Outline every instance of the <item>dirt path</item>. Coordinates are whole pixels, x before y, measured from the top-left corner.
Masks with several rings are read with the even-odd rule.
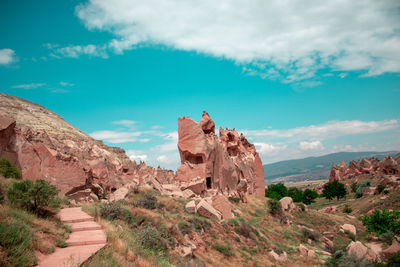
[[[58,215],[62,222],[71,226],[71,233],[67,241],[68,247],[64,248],[57,248],[54,253],[48,255],[39,261],[38,267],[46,267],[63,266],[61,267],[79,266],[92,255],[105,246],[106,242],[106,236],[100,225],[94,221],[94,218],[82,211],[80,207],[75,208],[66,208],[61,210]]]

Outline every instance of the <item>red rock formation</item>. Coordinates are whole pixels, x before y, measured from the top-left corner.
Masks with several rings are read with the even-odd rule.
[[[329,182],[335,180],[342,181],[346,179],[352,178],[364,174],[372,174],[393,175],[400,176],[400,163],[399,163],[391,157],[389,156],[384,159],[380,161],[376,158],[367,159],[363,159],[360,161],[353,161],[348,165],[342,161],[341,163],[336,166],[333,164],[331,169]]]
[[[215,125],[208,113],[204,111],[200,124],[187,117],[178,118],[178,132],[179,138],[178,147],[181,158],[181,165],[177,171],[176,180],[180,182],[194,182],[201,187],[204,191],[208,189],[215,189],[227,195],[238,195],[236,190],[240,179],[246,179],[249,193],[263,196],[265,188],[264,173],[261,160],[253,144],[250,144],[243,135],[239,135],[234,129],[232,130],[219,128],[219,139],[215,134]]]
[[[100,195],[97,185],[101,185],[100,188],[110,191],[114,191],[135,179],[139,180],[139,177],[156,176],[159,180],[170,181],[173,174],[160,169],[156,170],[145,165],[137,166],[135,162],[131,162],[122,149],[109,147],[85,134],[66,122],[56,114],[38,105],[13,96],[0,94],[0,158],[5,157],[17,164],[21,168],[22,178],[31,180],[44,179],[57,186],[61,195],[68,194],[73,194],[79,191],[89,193],[86,189],[91,189]]]

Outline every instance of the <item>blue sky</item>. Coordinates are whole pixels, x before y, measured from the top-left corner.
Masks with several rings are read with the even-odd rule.
[[[207,110],[218,126],[234,128],[245,133],[250,140],[255,143],[264,163],[341,151],[400,150],[400,3],[396,1],[348,1],[344,8],[342,0],[325,3],[318,1],[267,1],[235,1],[216,3],[212,1],[105,1],[40,1],[12,1],[2,0],[0,6],[0,92],[15,95],[40,104],[57,113],[73,125],[110,145],[123,147],[133,160],[145,159],[151,165],[176,169],[179,163],[177,147],[177,117],[189,116],[198,121],[203,110]]]

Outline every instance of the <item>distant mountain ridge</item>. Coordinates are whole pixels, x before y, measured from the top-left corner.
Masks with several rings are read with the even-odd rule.
[[[384,157],[389,155],[393,157],[397,155],[398,157],[398,151],[387,151],[385,152],[341,152],[329,154],[317,157],[309,157],[301,159],[289,160],[263,165],[265,175],[266,183],[270,183],[294,181],[313,180],[328,178],[331,167],[331,165],[340,163],[342,160],[348,163],[353,160],[358,160],[364,158],[376,157],[379,159],[383,159]]]

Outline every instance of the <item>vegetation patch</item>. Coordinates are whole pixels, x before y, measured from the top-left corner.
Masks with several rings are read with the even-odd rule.
[[[222,245],[218,244],[217,244],[212,247],[212,248],[227,257],[231,257],[235,256],[235,255],[231,247],[229,246]]]

